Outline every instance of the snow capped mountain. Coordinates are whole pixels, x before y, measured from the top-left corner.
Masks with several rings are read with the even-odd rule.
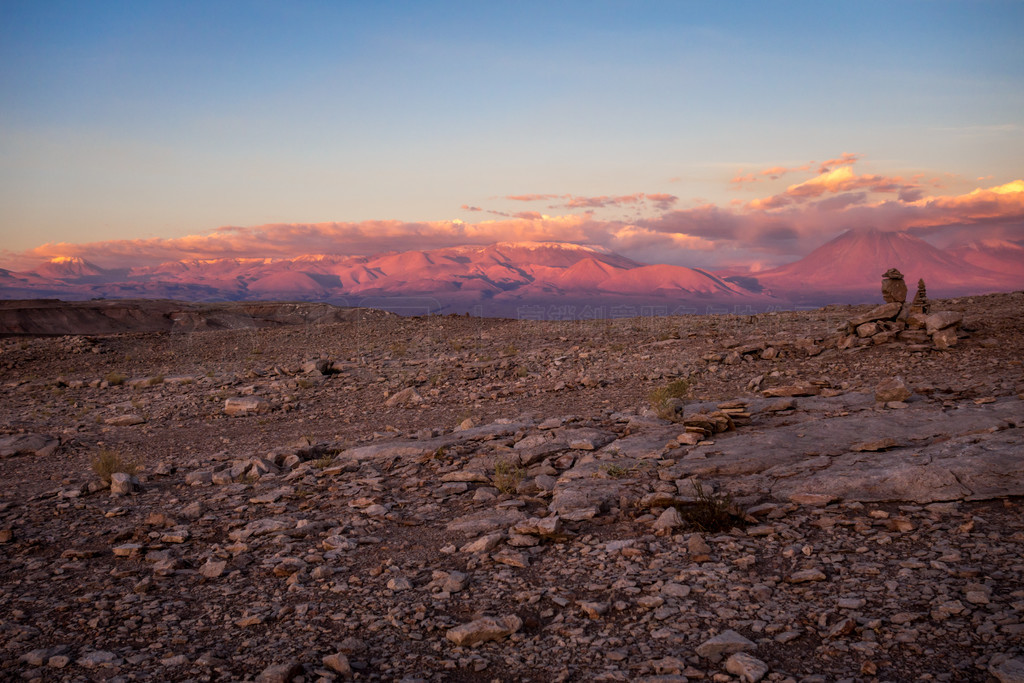
[[[79,257],[71,256],[59,256],[51,259],[35,269],[35,274],[45,277],[59,279],[76,279],[86,277],[98,277],[106,274],[105,270]]]
[[[794,263],[760,273],[717,275],[702,270],[667,264],[643,264],[599,247],[556,242],[510,242],[382,253],[368,256],[313,254],[287,259],[255,258],[190,259],[128,270],[105,270],[77,257],[56,258],[27,273],[0,272],[0,298],[60,297],[70,299],[101,297],[175,298],[197,300],[320,300],[352,305],[411,298],[423,299],[430,310],[514,316],[524,306],[570,305],[591,310],[622,306],[699,310],[704,306],[746,307],[861,300],[872,301],[878,297],[882,273],[895,266],[905,274],[910,289],[923,277],[932,295],[1016,289],[1024,286],[1024,248],[1013,243],[988,241],[942,251],[911,235],[873,231],[848,231]]]

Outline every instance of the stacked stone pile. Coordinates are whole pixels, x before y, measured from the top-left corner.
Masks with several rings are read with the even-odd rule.
[[[902,274],[894,267],[883,275],[882,292],[885,303],[862,315],[849,320],[840,331],[844,335],[838,342],[838,348],[843,349],[894,342],[901,342],[918,347],[922,350],[933,348],[942,350],[957,345],[963,314],[955,311],[941,311],[929,314],[929,308],[924,281],[920,279],[914,301],[906,303],[907,289]]]

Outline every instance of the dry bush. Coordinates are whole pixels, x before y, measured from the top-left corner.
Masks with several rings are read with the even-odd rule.
[[[649,395],[650,404],[660,418],[672,421],[678,421],[681,417],[682,411],[678,409],[678,401],[687,396],[690,390],[690,381],[686,379],[678,379],[666,385],[653,390]]]
[[[127,380],[127,376],[121,373],[115,371],[111,371],[106,376],[105,374],[104,379],[110,386],[118,386],[123,384]]]
[[[525,477],[526,473],[524,468],[511,461],[500,461],[495,464],[495,473],[492,480],[496,488],[502,493],[513,493]]]
[[[91,466],[93,470],[105,484],[109,484],[111,480],[111,475],[119,472],[134,475],[138,470],[138,466],[136,462],[125,458],[118,452],[104,448],[91,458]]]
[[[688,504],[680,504],[676,506],[683,520],[690,524],[696,530],[705,533],[721,533],[736,527],[743,528],[746,520],[729,495],[718,495],[705,492],[700,482],[695,480],[693,487],[697,502]]]

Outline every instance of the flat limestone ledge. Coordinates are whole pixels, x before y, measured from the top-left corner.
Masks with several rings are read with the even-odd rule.
[[[827,494],[844,500],[867,501],[910,501],[918,503],[958,500],[980,500],[1024,493],[1024,401],[1014,397],[979,405],[968,399],[949,409],[933,402],[917,402],[902,410],[860,409],[841,416],[823,411],[828,401],[816,402],[822,413],[811,412],[793,424],[764,429],[750,428],[717,436],[714,445],[696,447],[671,469],[674,477],[714,478],[723,489],[737,495],[766,495],[785,500],[796,493]],[[882,442],[891,438],[888,446],[876,452],[862,451],[864,442]]]

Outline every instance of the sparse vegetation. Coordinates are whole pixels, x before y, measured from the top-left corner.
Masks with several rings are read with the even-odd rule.
[[[405,342],[397,341],[390,344],[389,348],[393,356],[400,358],[406,356],[408,352],[408,346]]]
[[[599,469],[608,477],[614,479],[622,478],[628,476],[631,471],[630,469],[619,465],[610,464],[608,465],[602,465]]]
[[[323,469],[330,466],[334,460],[334,455],[325,455],[321,457],[310,461],[312,466],[317,469]]]
[[[104,376],[104,380],[111,386],[118,386],[123,384],[127,380],[127,376],[121,373],[115,371],[111,371]]]
[[[525,478],[526,470],[516,463],[508,460],[504,460],[495,463],[495,473],[492,481],[497,489],[502,493],[513,493],[519,484]]]
[[[716,533],[725,532],[736,527],[742,528],[745,524],[744,517],[738,509],[730,496],[711,493],[706,492],[699,481],[693,480],[693,486],[696,502],[691,504],[681,504],[676,506],[683,520],[690,524],[696,530],[705,533]]]
[[[165,374],[158,374],[148,379],[147,384],[149,386],[154,386],[162,384],[165,380]]]
[[[118,452],[114,450],[103,448],[91,458],[91,466],[93,470],[105,484],[109,484],[111,479],[112,474],[120,472],[133,475],[138,471],[138,465],[133,460],[127,459]]]
[[[650,404],[660,418],[672,421],[677,421],[681,413],[678,409],[679,402],[689,394],[691,386],[690,381],[686,379],[678,379],[666,385],[653,390],[649,395]]]

